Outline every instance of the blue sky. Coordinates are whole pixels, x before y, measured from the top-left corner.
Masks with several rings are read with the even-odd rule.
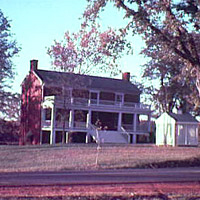
[[[39,60],[39,69],[50,69],[52,68],[49,57],[46,52],[48,47],[52,45],[54,40],[62,40],[66,31],[75,32],[80,28],[80,18],[87,4],[86,0],[14,0],[0,0],[0,8],[6,17],[11,21],[11,32],[15,34],[14,37],[19,45],[22,49],[16,58],[13,59],[15,67],[15,71],[17,74],[13,83],[13,91],[17,92],[21,92],[20,85],[24,78],[28,74],[30,67],[30,60],[35,59]],[[135,75],[138,81],[140,80],[141,72],[140,64],[144,64],[145,61],[142,56],[138,55],[141,47],[142,41],[139,37],[137,37],[131,41],[134,46],[134,55],[130,56],[126,56],[122,59],[120,61],[121,68],[123,72],[127,71],[131,72],[131,75]],[[105,28],[109,26],[116,28],[123,26],[124,23],[123,16],[117,9],[114,9],[112,5],[109,5],[105,12],[101,16],[101,25]],[[117,78],[121,78],[120,74]]]

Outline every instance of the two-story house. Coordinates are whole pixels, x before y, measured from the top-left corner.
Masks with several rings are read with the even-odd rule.
[[[140,103],[140,91],[135,85],[130,82],[130,73],[123,73],[122,79],[117,79],[61,72],[54,71],[38,70],[38,60],[32,60],[29,73],[24,80],[22,84],[21,122],[21,137],[20,141],[23,145],[29,137],[34,144],[41,144],[46,143],[53,144],[63,142],[84,142],[121,143],[138,143],[141,137],[148,137],[150,129],[150,121],[151,113],[150,106]]]

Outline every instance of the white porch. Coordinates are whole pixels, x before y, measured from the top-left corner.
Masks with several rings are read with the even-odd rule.
[[[50,144],[56,144],[56,132],[60,132],[64,131],[66,135],[72,132],[82,132],[86,133],[86,142],[90,142],[91,136],[97,143],[97,137],[95,140],[96,129],[98,129],[98,133],[101,139],[100,141],[104,143],[136,143],[136,139],[137,135],[143,135],[148,137],[150,130],[150,123],[151,113],[150,109],[142,104],[129,104],[128,106],[124,104],[116,104],[113,102],[109,104],[102,104],[99,100],[98,104],[93,104],[88,100],[87,105],[82,102],[80,107],[76,105],[75,101],[71,100],[69,104],[64,105],[60,103],[56,96],[51,97],[45,97],[45,100],[43,104],[41,125],[42,129],[41,134],[41,140],[42,138],[42,131],[50,131]],[[101,115],[106,114],[112,113],[115,117],[115,119],[108,119],[108,121],[112,121],[112,127],[102,126],[101,129],[95,126],[94,117],[94,113],[101,113]],[[79,120],[76,119],[76,111],[78,110],[84,113],[83,119]],[[61,114],[58,118],[58,109],[63,110],[64,118]],[[139,120],[140,116],[146,116],[145,121]],[[68,142],[67,138],[65,142]]]

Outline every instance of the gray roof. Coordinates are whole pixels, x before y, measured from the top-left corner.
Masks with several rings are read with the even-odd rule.
[[[50,86],[55,86],[62,87],[62,85],[67,86],[69,86],[75,88],[82,88],[98,90],[104,90],[118,92],[139,94],[141,93],[137,86],[128,81],[127,81],[120,79],[107,78],[103,77],[84,75],[76,74],[72,73],[60,72],[53,71],[39,70],[35,70],[36,73],[44,83],[47,87]]]
[[[182,114],[168,113],[168,114],[178,122],[194,122],[198,123],[198,122],[192,115],[188,113]]]

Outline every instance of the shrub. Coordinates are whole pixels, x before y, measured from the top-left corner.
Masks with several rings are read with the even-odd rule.
[[[18,122],[14,121],[8,121],[1,119],[0,122],[0,142],[1,146],[3,143],[3,145],[8,144],[18,143],[19,139],[19,127],[20,127]]]

